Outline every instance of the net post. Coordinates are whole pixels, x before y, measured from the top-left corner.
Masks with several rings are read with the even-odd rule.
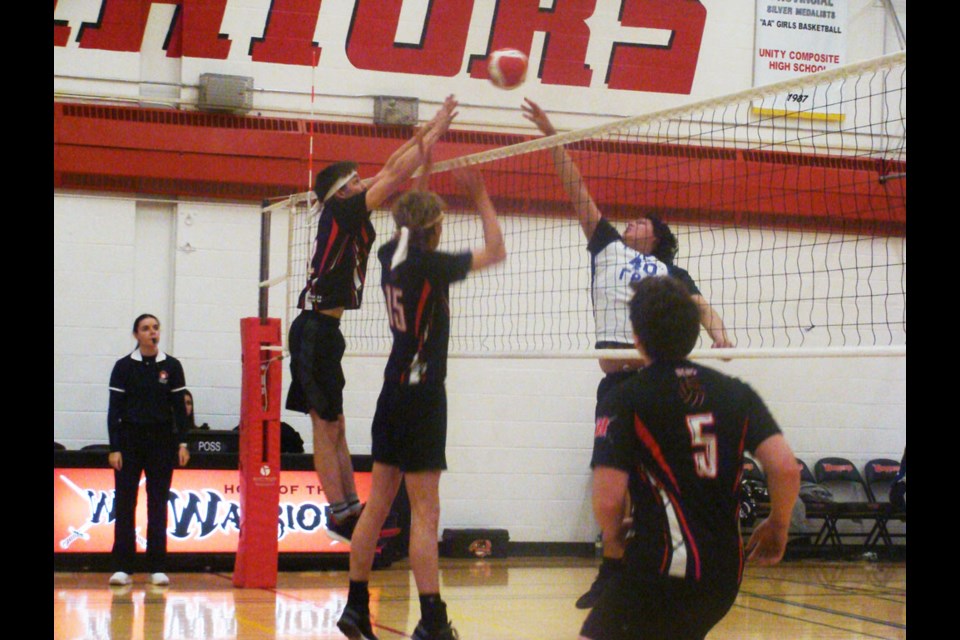
[[[268,287],[262,285],[259,290],[259,317],[241,319],[242,372],[239,453],[240,509],[240,534],[235,561],[233,585],[242,588],[274,588],[277,583],[279,551],[277,532],[277,515],[279,507],[280,455],[280,433],[281,359],[274,356],[281,346],[281,320],[268,317]],[[264,200],[261,219],[260,282],[269,280],[270,211],[268,202]]]
[[[271,211],[269,207],[269,201],[262,200],[261,223],[260,264],[260,282],[265,282],[269,280],[269,258]],[[265,324],[267,320],[268,308],[268,287],[262,285],[259,290],[259,316],[261,324]]]
[[[269,318],[262,324],[260,318],[242,318],[241,322],[242,368],[239,470],[240,482],[240,532],[233,578],[234,586],[244,588],[273,588],[277,582],[278,560],[277,514],[279,506],[280,454],[280,428],[281,360],[273,355],[280,344],[280,319]]]

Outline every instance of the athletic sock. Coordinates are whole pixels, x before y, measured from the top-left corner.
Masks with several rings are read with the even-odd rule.
[[[432,632],[437,631],[448,623],[446,605],[442,600],[438,592],[435,594],[422,594],[419,596],[421,611],[421,618],[425,626]]]
[[[349,505],[346,501],[330,503],[330,512],[336,522],[341,522],[350,514]]]
[[[350,580],[349,583],[347,605],[361,615],[369,615],[369,598],[368,581],[356,581]]]
[[[345,499],[347,506],[347,512],[350,514],[354,514],[360,512],[362,508],[362,505],[357,494],[353,493],[347,495]]]
[[[619,572],[623,569],[624,565],[623,558],[619,559],[604,557],[599,570],[599,574],[603,576],[608,577]]]

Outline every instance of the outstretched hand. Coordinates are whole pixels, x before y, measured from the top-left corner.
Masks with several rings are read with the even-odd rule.
[[[521,105],[524,118],[532,122],[545,136],[555,135],[557,132],[546,114],[540,106],[529,98],[525,98],[525,104]]]
[[[461,190],[471,196],[474,201],[486,193],[485,185],[482,177],[479,171],[472,167],[461,167],[453,171],[454,178]]]
[[[457,108],[459,103],[452,93],[446,97],[442,106],[424,128],[428,130],[437,127],[439,134],[445,133],[453,119],[458,115]]]
[[[759,565],[772,565],[778,563],[784,555],[788,534],[788,527],[775,525],[768,517],[756,526],[747,544],[748,560]]]

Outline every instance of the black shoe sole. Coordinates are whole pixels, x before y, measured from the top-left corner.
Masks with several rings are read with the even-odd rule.
[[[338,629],[350,640],[377,640],[376,636],[371,633],[370,635],[365,635],[361,629],[356,625],[349,621],[339,620],[337,624]]]

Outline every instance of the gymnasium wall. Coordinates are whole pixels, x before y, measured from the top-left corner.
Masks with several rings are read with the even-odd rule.
[[[585,0],[542,0],[540,6],[556,8],[554,20],[572,19],[574,36],[582,33],[575,16],[588,15],[588,40],[567,45],[582,52],[591,77],[558,61],[543,61],[544,35],[491,0],[434,0],[431,19],[455,21],[459,54],[442,57],[453,69],[428,67],[436,57],[379,50],[362,44],[378,33],[376,12],[392,17],[394,43],[421,42],[429,52],[449,41],[421,29],[428,0],[216,0],[202,3],[189,0],[56,1],[54,5],[54,100],[195,109],[199,76],[206,72],[254,77],[254,115],[370,122],[374,95],[415,96],[421,100],[420,118],[428,118],[445,95],[456,92],[463,104],[456,127],[532,132],[516,110],[526,95],[553,111],[558,128],[578,128],[745,89],[753,85],[754,0],[592,2]],[[161,347],[182,360],[200,420],[217,429],[232,429],[239,421],[239,318],[256,315],[260,221],[259,203],[194,201],[188,192],[175,197],[54,189],[54,439],[73,449],[106,440],[107,381],[114,362],[134,347],[130,324],[139,312],[154,312],[162,322]],[[593,359],[454,359],[449,365],[449,470],[442,484],[441,527],[503,527],[515,541],[587,542],[597,534],[591,513],[589,468],[595,389],[601,375]],[[765,397],[799,456],[811,464],[823,455],[843,455],[860,464],[873,457],[900,458],[906,439],[906,358],[711,360],[715,367],[749,381]],[[611,89],[606,83],[614,41],[657,43],[671,29],[681,35],[701,33],[690,85]],[[469,68],[471,55],[483,55],[494,40],[521,36],[531,39],[531,70],[558,64],[543,80],[531,77],[520,91],[500,92]],[[382,375],[384,357],[346,357],[347,438],[354,453],[369,453],[369,428]],[[867,59],[900,49],[880,1],[849,0],[846,63]],[[298,429],[310,449],[310,423],[301,416],[285,413],[282,418]],[[642,22],[655,4],[664,12],[661,26]],[[282,316],[284,299],[271,292],[270,315]],[[698,282],[709,281],[708,264],[690,268]],[[679,74],[690,61],[689,55],[665,63]],[[563,41],[564,25],[554,23],[553,46]],[[381,305],[380,292],[371,286],[366,304]],[[207,21],[210,9],[222,11],[222,20]],[[700,248],[684,244],[681,254],[694,255]],[[286,237],[276,233],[274,257]],[[905,2],[894,2],[905,24]],[[284,265],[273,263],[271,273],[282,273]]]
[[[252,114],[297,115],[320,119],[371,118],[374,96],[410,96],[422,101],[420,118],[427,118],[448,93],[459,95],[465,105],[458,123],[465,127],[526,128],[516,111],[525,95],[565,114],[556,121],[559,128],[579,128],[604,122],[611,116],[633,116],[753,87],[755,0],[404,0],[105,0],[89,2],[58,0],[54,5],[54,91],[74,97],[95,96],[124,104],[196,106],[201,73],[252,76],[255,89]],[[846,51],[838,64],[862,61],[901,49],[881,1],[846,0],[848,21],[844,35]],[[530,72],[527,84],[517,91],[500,91],[488,83],[477,59],[504,45],[530,50]],[[905,24],[905,0],[893,2]]]

